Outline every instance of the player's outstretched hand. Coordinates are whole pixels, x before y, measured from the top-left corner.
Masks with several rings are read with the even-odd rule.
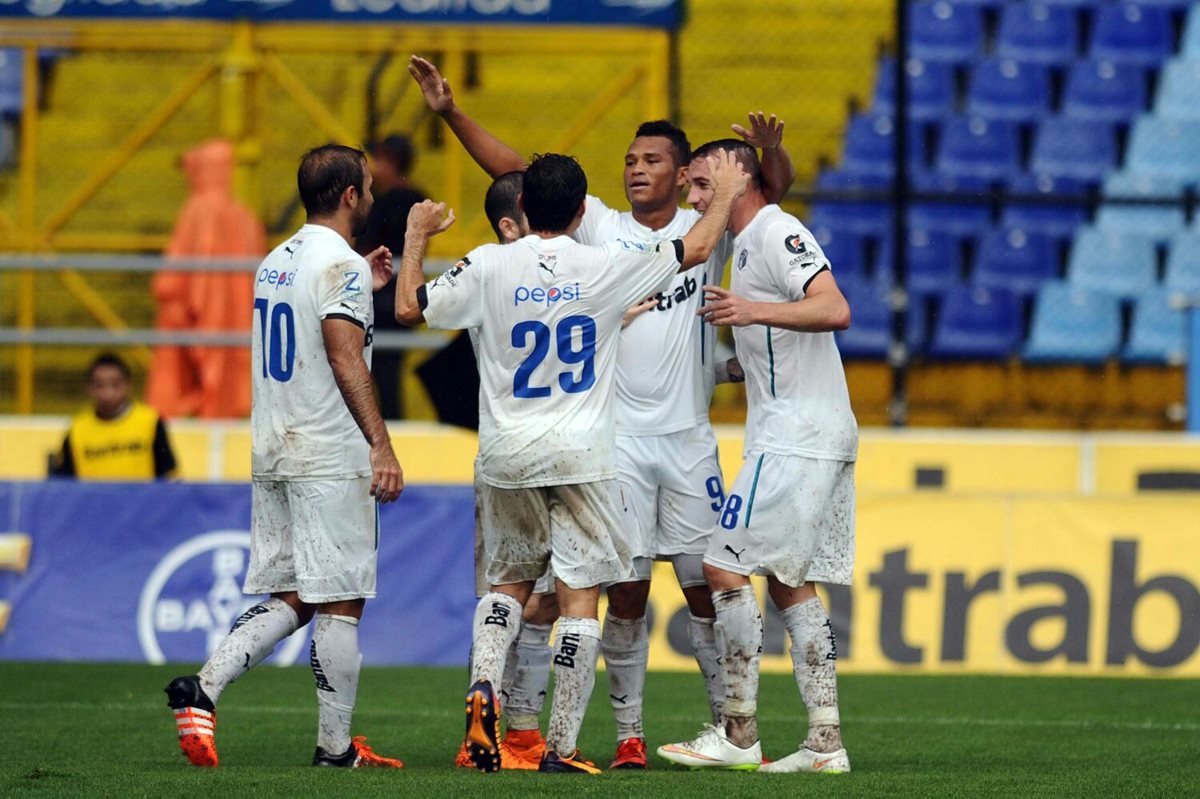
[[[453,209],[447,211],[445,203],[436,203],[431,200],[425,200],[412,206],[408,216],[406,231],[428,237],[439,234],[449,228],[456,221]]]
[[[734,153],[721,149],[706,158],[710,172],[710,181],[714,188],[714,195],[722,192],[725,186],[731,187],[730,196],[735,199],[744,193],[750,181],[750,175],[746,173]]]
[[[705,304],[697,312],[705,321],[717,326],[747,326],[755,323],[753,316],[753,309],[755,304],[719,286],[704,285]]]
[[[748,113],[749,122],[751,126],[749,130],[735,123],[731,126],[732,130],[748,144],[759,149],[774,149],[781,145],[785,123],[773,114],[768,119],[762,111]]]
[[[623,316],[622,321],[622,329],[628,326],[633,320],[642,315],[658,304],[658,299],[655,297],[649,297],[626,311]]]
[[[397,499],[403,490],[404,486],[402,470],[389,441],[370,448],[370,462],[372,469],[371,495],[380,503],[388,503]]]
[[[413,54],[408,65],[408,72],[417,81],[426,102],[430,109],[441,116],[454,108],[454,102],[450,85],[431,61]]]
[[[384,287],[392,277],[393,271],[392,252],[385,246],[381,245],[365,257],[372,271],[373,283],[373,291],[378,291]]]

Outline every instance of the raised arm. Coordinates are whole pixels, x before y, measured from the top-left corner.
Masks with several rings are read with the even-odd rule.
[[[417,82],[430,109],[441,116],[470,155],[483,170],[493,178],[514,171],[523,171],[527,166],[525,160],[512,148],[497,138],[464,113],[454,102],[450,85],[431,62],[417,55],[412,55],[407,69]]]
[[[682,239],[683,249],[680,271],[684,271],[707,260],[727,228],[733,203],[746,189],[749,179],[734,155],[726,150],[718,150],[716,154],[707,158],[714,194],[703,216]]]
[[[732,130],[750,145],[761,149],[762,193],[769,203],[779,203],[786,195],[796,178],[796,172],[790,155],[782,143],[784,122],[772,114],[768,120],[763,111],[747,114],[751,127],[747,129],[737,124],[732,124]]]
[[[418,296],[425,283],[423,262],[429,239],[448,228],[455,220],[453,209],[446,213],[445,204],[426,200],[413,206],[410,210],[407,223],[404,248],[396,284],[395,310],[397,323],[408,326],[413,326],[424,321],[423,310]]]

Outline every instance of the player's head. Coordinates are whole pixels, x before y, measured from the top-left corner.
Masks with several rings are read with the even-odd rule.
[[[722,139],[704,143],[694,152],[688,171],[689,181],[691,185],[686,201],[702,214],[706,211],[713,195],[707,158],[715,155],[719,151],[727,151],[734,155],[744,170],[751,178],[747,193],[742,197],[761,192],[761,167],[756,150],[741,139]]]
[[[120,357],[112,353],[103,353],[93,360],[88,370],[88,394],[96,414],[103,419],[110,419],[118,416],[128,403],[131,385],[131,373],[128,364]]]
[[[665,207],[677,205],[679,193],[686,182],[687,167],[691,157],[690,144],[685,133],[678,127],[664,119],[644,123],[639,126],[625,156],[624,182],[627,198],[635,211],[652,212]]]
[[[342,145],[329,144],[312,149],[302,157],[297,179],[300,196],[310,221],[344,216],[350,224],[353,235],[363,232],[373,201],[371,190],[372,177],[367,165],[366,155],[360,150]]]
[[[513,171],[500,176],[491,184],[485,196],[485,213],[500,243],[505,244],[515,241],[529,233],[529,225],[525,215],[521,209],[518,198],[522,191],[524,173],[520,171]]]
[[[387,136],[368,147],[372,157],[372,173],[376,183],[383,191],[388,190],[404,182],[411,171],[415,160],[415,151],[409,137],[396,133]]]
[[[572,233],[582,218],[587,190],[586,175],[576,159],[571,156],[552,154],[535,155],[524,174],[520,203],[528,221],[530,230],[541,233]]]

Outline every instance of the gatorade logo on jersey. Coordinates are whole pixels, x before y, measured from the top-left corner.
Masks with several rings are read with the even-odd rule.
[[[798,234],[793,234],[786,237],[784,244],[787,250],[793,254],[802,254],[807,252],[807,247],[802,237]]]
[[[562,286],[551,286],[547,288],[518,286],[514,292],[514,307],[526,302],[531,302],[548,307],[560,302],[573,302],[584,297],[579,282]]]

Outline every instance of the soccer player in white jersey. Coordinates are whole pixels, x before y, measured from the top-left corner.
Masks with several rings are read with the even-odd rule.
[[[481,371],[480,508],[492,590],[479,601],[474,624],[472,686],[467,695],[467,740],[472,760],[483,771],[499,769],[498,716],[493,686],[499,682],[521,608],[548,562],[553,568],[561,611],[554,657],[557,677],[541,771],[598,773],[578,756],[576,741],[592,686],[601,630],[596,616],[600,584],[623,577],[631,567],[628,550],[614,534],[622,524],[614,452],[613,392],[619,330],[624,312],[642,298],[668,286],[677,271],[705,262],[726,226],[729,205],[746,183],[735,161],[723,155],[712,163],[716,191],[709,215],[682,238],[650,245],[621,240],[590,248],[569,239],[585,213],[586,179],[576,161],[561,155],[536,157],[525,174],[521,203],[533,234],[512,245],[478,247],[450,272],[422,287],[420,265],[411,259],[425,248],[420,239],[406,242],[397,300],[398,317],[407,324],[426,319],[432,326],[477,328]],[[409,231],[425,229],[420,211],[414,209]]]
[[[244,587],[246,594],[271,594],[269,599],[245,611],[197,675],[175,678],[165,690],[175,715],[181,750],[197,766],[216,766],[215,706],[228,685],[271,653],[277,643],[316,617],[310,658],[317,689],[319,724],[313,766],[402,767],[401,761],[378,755],[350,732],[361,663],[357,629],[366,598],[375,597],[379,504],[394,501],[403,489],[402,473],[372,391],[370,363],[373,320],[372,293],[387,283],[392,273],[391,253],[383,246],[363,258],[350,247],[351,237],[363,227],[372,203],[371,176],[362,151],[331,144],[306,153],[298,170],[299,192],[307,213],[307,224],[268,255],[257,273],[252,340],[252,513],[251,554]]]
[[[720,722],[723,697],[713,627],[714,612],[701,561],[717,520],[724,496],[716,442],[707,414],[714,382],[741,378],[735,361],[714,363],[716,336],[694,317],[704,298],[699,286],[721,282],[732,239],[727,235],[699,272],[679,275],[668,288],[654,297],[654,306],[622,332],[617,365],[617,453],[619,478],[628,513],[622,533],[635,559],[632,572],[607,587],[609,603],[602,641],[617,732],[617,752],[611,768],[647,768],[642,699],[650,644],[645,619],[653,559],[670,559],[689,606],[689,637],[706,682],[714,724]],[[591,246],[618,239],[643,242],[682,236],[700,217],[699,212],[678,207],[680,190],[686,185],[690,148],[685,132],[665,120],[641,124],[625,155],[624,184],[631,211],[620,213],[589,194],[584,218],[574,238]],[[454,102],[450,85],[429,61],[414,55],[409,66],[431,108],[444,118],[475,160],[492,176],[525,166],[521,156],[472,120]],[[733,125],[735,132],[763,150],[764,192],[773,201],[781,199],[796,177],[782,140],[783,123],[761,113],[750,115],[751,129]]]
[[[705,573],[713,592],[726,693],[725,724],[708,725],[695,740],[659,747],[660,756],[691,767],[755,769],[763,762],[755,718],[763,623],[749,576],[767,574],[768,590],[788,629],[795,675],[808,715],[808,736],[798,751],[760,770],[775,772],[848,772],[851,766],[841,740],[836,677],[836,645],[830,620],[814,589],[814,583],[850,585],[854,561],[854,470],[859,436],[833,331],[848,328],[851,312],[814,237],[797,219],[765,199],[757,185],[758,160],[753,148],[730,138],[699,147],[690,168],[692,187],[688,200],[702,210],[712,194],[706,160],[715,153],[733,153],[752,176],[751,188],[735,202],[729,225],[735,237],[731,290],[705,285],[706,303],[700,313],[711,325],[733,326],[737,356],[746,375],[748,411],[744,464],[724,504],[719,527],[705,554]]]

